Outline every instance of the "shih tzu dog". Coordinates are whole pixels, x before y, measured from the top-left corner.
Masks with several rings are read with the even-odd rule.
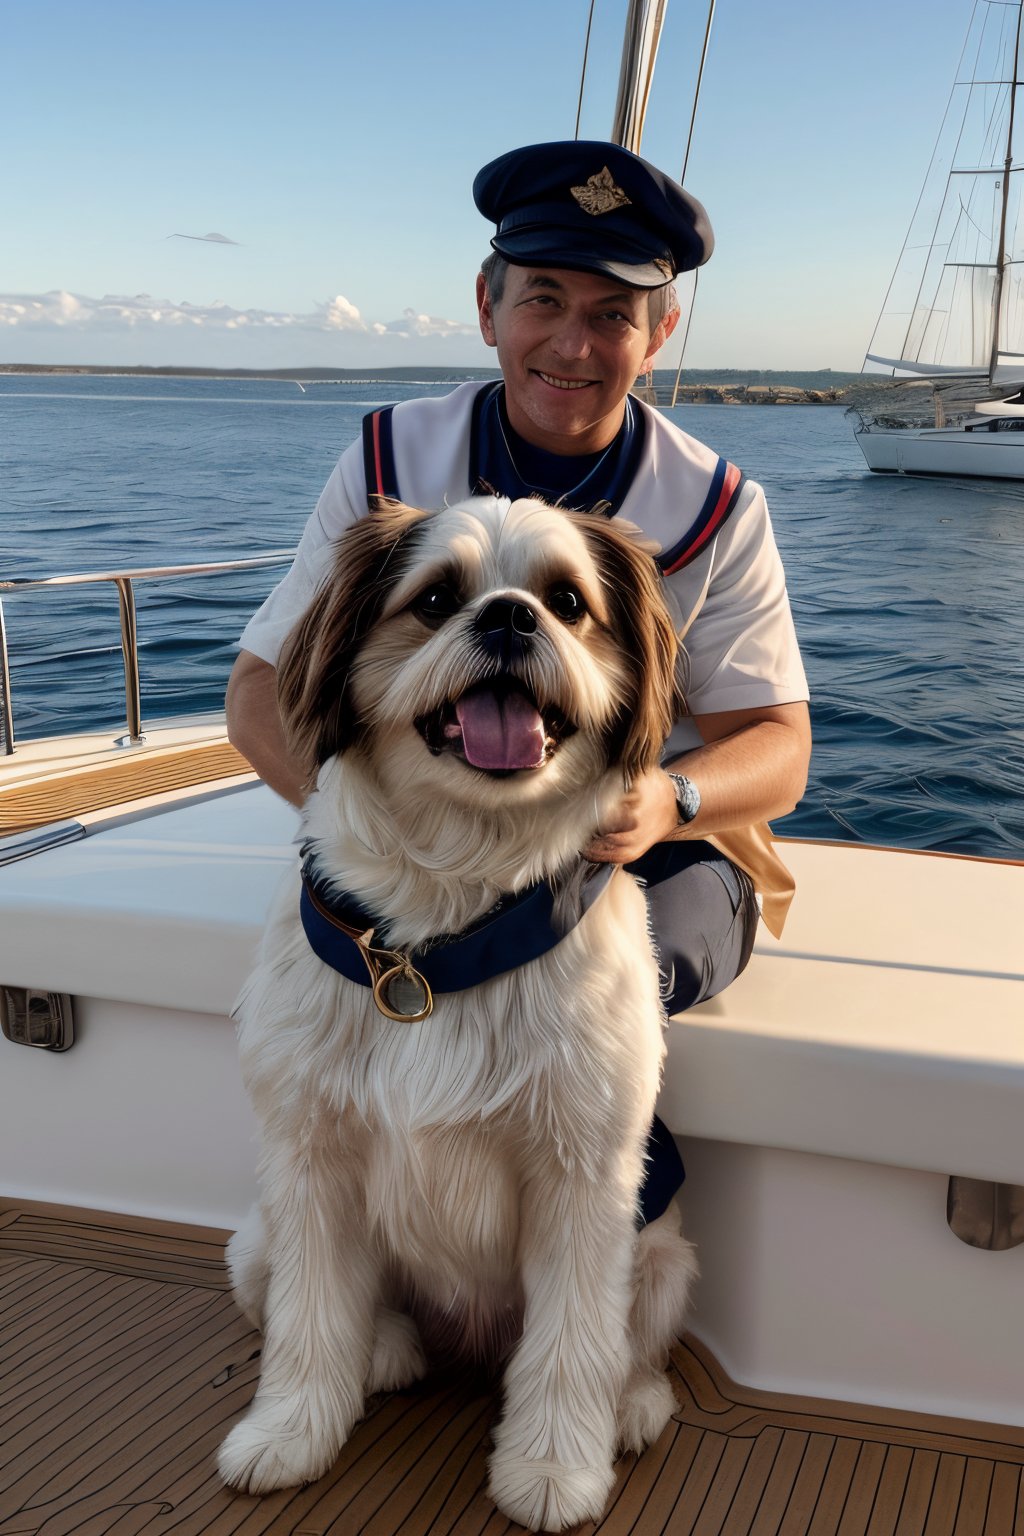
[[[305,811],[303,878],[283,893],[269,923],[258,967],[238,1006],[241,1059],[263,1136],[260,1214],[231,1243],[232,1276],[242,1308],[265,1332],[261,1382],[251,1408],[221,1446],[219,1468],[228,1484],[256,1494],[314,1479],[329,1469],[371,1395],[421,1378],[429,1355],[451,1345],[504,1364],[502,1415],[493,1435],[488,1490],[502,1512],[531,1529],[556,1530],[602,1515],[618,1448],[639,1451],[659,1435],[676,1406],[663,1367],[682,1320],[695,1267],[675,1209],[637,1232],[638,1197],[663,1056],[663,1012],[643,893],[627,871],[581,859],[608,809],[637,776],[656,767],[674,715],[677,642],[652,557],[631,528],[530,501],[480,497],[430,513],[382,500],[338,542],[335,571],[292,636],[280,669],[281,708],[293,748],[318,777]]]

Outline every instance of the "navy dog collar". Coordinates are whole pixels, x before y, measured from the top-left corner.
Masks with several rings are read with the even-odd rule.
[[[597,865],[583,884],[580,911],[564,923],[555,916],[556,893],[548,882],[540,882],[515,895],[503,898],[496,907],[461,933],[433,938],[416,951],[392,950],[375,937],[381,920],[347,894],[332,893],[309,856],[303,864],[300,916],[308,942],[318,958],[347,979],[372,988],[378,1007],[389,1017],[413,1023],[431,1012],[432,994],[467,990],[548,953],[572,930],[606,888],[616,866]],[[391,995],[396,987],[406,995],[397,1003]],[[416,991],[423,984],[422,1005],[416,1006]]]

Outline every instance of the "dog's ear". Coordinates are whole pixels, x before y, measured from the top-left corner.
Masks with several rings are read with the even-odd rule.
[[[406,564],[418,528],[430,514],[389,498],[370,497],[370,514],[349,528],[336,543],[333,571],[285,643],[278,669],[278,698],[288,746],[310,777],[329,758],[352,744],[358,727],[350,697],[349,678],[361,644],[377,622],[387,596]]]
[[[579,522],[609,598],[616,634],[630,663],[631,693],[619,710],[608,738],[608,761],[621,763],[627,783],[659,765],[664,744],[682,704],[676,673],[679,643],[662,591],[662,579],[651,553],[641,542],[638,530],[601,518],[581,516]]]

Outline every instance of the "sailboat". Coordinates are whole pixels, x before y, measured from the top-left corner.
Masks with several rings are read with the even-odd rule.
[[[1013,1536],[1024,1518],[1024,1210],[1021,868],[1008,862],[792,841],[785,850],[799,889],[784,941],[762,934],[748,970],[720,996],[670,1021],[660,1116],[683,1141],[685,1222],[703,1266],[693,1330],[673,1350],[669,1374],[680,1407],[660,1440],[639,1458],[623,1458],[601,1530],[616,1536],[883,1536]],[[494,1400],[477,1383],[442,1379],[373,1403],[334,1467],[316,1483],[256,1500],[222,1487],[213,1466],[215,1447],[254,1391],[261,1342],[228,1293],[222,1249],[255,1195],[254,1121],[240,1079],[230,1014],[282,873],[294,865],[298,814],[229,757],[220,720],[144,726],[139,710],[131,581],[148,573],[118,572],[126,666],[127,735],[15,744],[0,764],[0,1131],[0,1536],[330,1536],[510,1536],[486,1495],[486,1441]]]
[[[973,15],[925,184],[863,365],[864,380],[886,378],[905,382],[854,391],[855,437],[872,471],[1024,479],[1024,125],[1020,92],[1023,3],[1019,0],[979,0]]]

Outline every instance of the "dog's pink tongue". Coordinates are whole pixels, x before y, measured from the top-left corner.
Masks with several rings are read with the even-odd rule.
[[[545,734],[541,716],[532,703],[521,693],[514,691],[499,696],[485,686],[465,693],[455,704],[455,712],[463,737],[463,748],[467,761],[475,767],[492,770],[511,770],[536,767],[543,763]]]

